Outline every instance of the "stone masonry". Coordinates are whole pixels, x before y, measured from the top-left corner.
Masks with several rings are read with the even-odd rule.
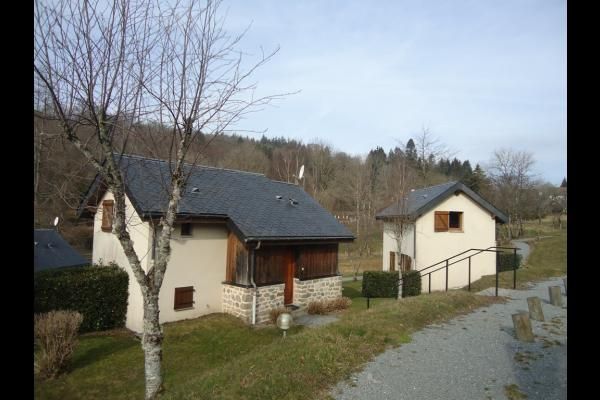
[[[342,276],[334,276],[323,278],[304,280],[294,279],[293,303],[298,306],[302,307],[306,307],[310,302],[335,299],[342,297]]]
[[[247,288],[225,284],[222,284],[223,289],[222,306],[222,311],[233,315],[241,319],[247,323],[251,323],[252,313],[252,296],[254,289],[251,287]],[[270,321],[270,310],[283,307],[284,299],[284,284],[276,284],[267,286],[257,287],[256,310],[256,323],[259,324]]]

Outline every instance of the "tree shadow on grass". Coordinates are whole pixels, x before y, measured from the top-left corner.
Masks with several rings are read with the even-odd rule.
[[[93,344],[85,343],[85,350],[76,353],[68,369],[69,372],[82,368],[97,362],[111,355],[128,350],[133,347],[140,347],[140,343],[138,340],[126,338],[108,338]]]

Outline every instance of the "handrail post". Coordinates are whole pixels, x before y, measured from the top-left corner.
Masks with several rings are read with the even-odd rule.
[[[495,295],[497,298],[498,294],[498,268],[499,254],[500,253],[496,252],[496,274],[495,291]]]
[[[449,261],[447,258],[446,263],[446,291],[448,291],[448,273]]]
[[[429,293],[431,293],[431,273],[429,273],[428,275],[429,283],[429,287],[428,285],[429,289]]]
[[[468,262],[469,260],[468,269],[468,291],[470,291],[471,285],[470,286],[471,280],[471,257],[469,257]]]
[[[514,248],[514,256],[513,277],[513,289],[516,289],[516,282],[517,264],[517,248]]]

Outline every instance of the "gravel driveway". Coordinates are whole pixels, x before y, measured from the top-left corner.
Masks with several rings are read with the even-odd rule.
[[[470,314],[461,316],[441,325],[431,325],[413,334],[411,342],[385,352],[368,364],[363,371],[340,383],[330,393],[336,399],[396,399],[425,400],[506,399],[505,388],[509,386],[527,395],[527,399],[561,400],[567,398],[567,302],[562,279],[556,278],[536,284],[527,290],[502,290],[499,294],[511,298],[507,303],[481,308]],[[535,339],[533,343],[520,342],[515,339],[511,315],[519,311],[528,311],[526,297],[537,296],[541,299],[545,322],[531,320]],[[563,297],[563,308],[549,304],[548,286],[561,285]],[[494,293],[488,289],[485,293]]]

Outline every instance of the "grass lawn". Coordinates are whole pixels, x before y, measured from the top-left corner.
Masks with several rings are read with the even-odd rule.
[[[340,313],[340,320],[332,324],[315,328],[295,327],[284,340],[276,327],[252,329],[233,317],[220,314],[165,325],[163,364],[166,390],[161,399],[300,399],[327,398],[328,388],[360,368],[364,363],[391,346],[397,346],[410,340],[410,334],[430,323],[446,320],[454,316],[494,302],[494,298],[478,296],[462,291],[418,296],[397,301],[393,299],[374,299],[368,311],[364,299],[360,297],[360,282],[348,282],[343,293],[353,298],[353,307]],[[123,330],[108,334],[88,334],[81,337],[69,372],[52,381],[35,380],[35,398],[40,399],[143,399],[143,355],[139,341]]]
[[[549,236],[534,242],[528,242],[531,248],[531,251],[527,262],[517,270],[517,288],[525,288],[527,282],[532,282],[551,277],[556,277],[566,275],[567,271],[567,234],[566,230],[551,230],[546,226],[544,229],[544,234]],[[495,287],[495,275],[485,276],[471,284],[471,290],[476,292],[491,287]],[[499,274],[499,287],[513,289],[513,271],[507,271]]]
[[[340,313],[340,319],[332,324],[314,328],[294,327],[284,340],[274,326],[252,329],[234,317],[222,314],[213,314],[202,318],[165,325],[163,365],[165,392],[160,398],[168,399],[328,399],[328,389],[339,381],[348,377],[376,355],[391,347],[410,341],[411,333],[431,323],[440,322],[500,300],[492,297],[478,296],[462,290],[426,294],[397,301],[393,299],[371,299],[370,309],[366,310],[366,300],[361,297],[361,281],[344,283],[343,295],[353,299],[352,307]],[[101,334],[88,334],[81,337],[69,371],[55,380],[41,381],[35,377],[35,398],[40,399],[141,399],[144,393],[143,358],[140,342],[124,330]],[[566,274],[566,231],[545,231],[553,237],[536,241],[526,266],[518,270],[518,283]],[[494,286],[494,276],[488,276],[472,284],[473,291]],[[512,272],[501,273],[500,287],[512,287]]]

